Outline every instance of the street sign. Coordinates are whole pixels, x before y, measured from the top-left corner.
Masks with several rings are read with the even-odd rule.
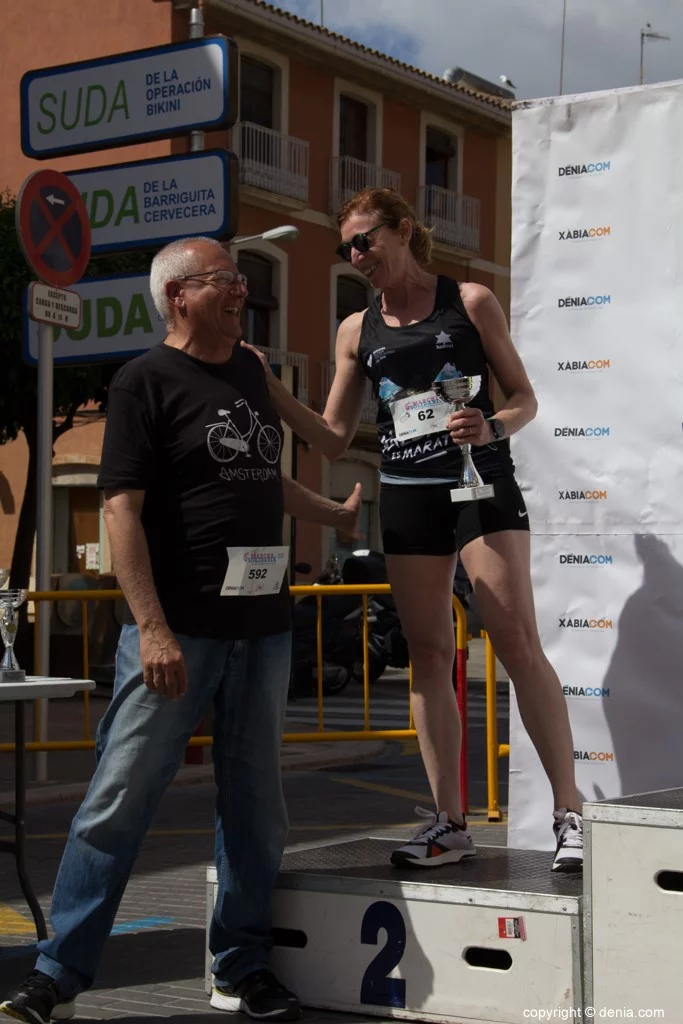
[[[162,319],[156,312],[149,289],[149,277],[146,273],[105,278],[86,278],[73,288],[81,297],[83,304],[82,325],[76,331],[54,327],[54,365],[126,360],[137,355],[165,339],[167,330]],[[23,337],[23,358],[29,365],[36,365],[38,356],[39,326],[29,318],[28,293],[27,289],[24,296]]]
[[[68,177],[80,192],[89,214],[92,236],[92,253],[96,254],[140,248],[157,248],[176,238],[193,235],[230,239],[236,233],[238,208],[238,161],[234,154],[221,150],[210,150],[183,155],[69,172]]]
[[[36,322],[62,326],[66,328],[77,329],[81,327],[82,307],[82,301],[80,295],[76,292],[63,289],[57,289],[41,282],[32,282],[29,287],[28,304],[29,316]]]
[[[231,39],[217,35],[188,41],[27,72],[21,79],[21,145],[25,155],[39,159],[69,153],[90,151],[159,138],[186,134],[193,129],[229,128],[237,118],[237,47]]]
[[[76,187],[60,172],[46,169],[32,173],[22,185],[17,198],[15,217],[17,233],[26,260],[39,278],[56,287],[67,287],[80,279],[90,259],[90,226],[86,208]]]

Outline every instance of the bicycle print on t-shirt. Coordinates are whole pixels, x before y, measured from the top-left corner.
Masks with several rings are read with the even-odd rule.
[[[215,423],[206,424],[207,434],[207,447],[212,458],[219,463],[231,463],[241,454],[249,459],[256,453],[260,456],[261,461],[273,467],[279,462],[281,451],[281,436],[274,426],[260,422],[259,413],[253,411],[245,399],[238,399],[234,404],[233,410],[222,408],[217,409],[217,415],[223,418]],[[231,479],[232,475],[223,469],[219,476]],[[241,423],[247,429],[239,429]],[[245,423],[245,414],[248,419]]]

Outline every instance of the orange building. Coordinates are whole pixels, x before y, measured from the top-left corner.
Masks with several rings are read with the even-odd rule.
[[[191,7],[202,11],[205,34],[222,33],[236,40],[239,50],[240,114],[233,131],[206,133],[205,148],[223,146],[237,152],[240,162],[239,237],[255,235],[282,224],[294,224],[301,232],[296,242],[235,242],[234,252],[251,285],[245,326],[248,339],[271,350],[271,359],[304,400],[321,411],[333,372],[334,342],[338,320],[366,304],[371,295],[364,278],[336,256],[335,210],[355,191],[369,185],[388,185],[400,190],[434,231],[434,271],[489,285],[507,310],[509,301],[510,169],[510,102],[464,83],[453,84],[257,0],[112,0],[84,8],[73,0],[31,0],[29,18],[22,0],[7,0],[4,6],[4,49],[0,72],[5,116],[0,141],[0,186],[16,192],[26,175],[44,165],[63,171],[185,152],[190,140],[161,141],[39,163],[22,155],[20,145],[19,81],[25,71],[188,39]],[[54,453],[55,573],[110,570],[96,481],[104,421],[85,409],[73,428],[58,439]],[[369,394],[360,429],[348,456],[333,465],[290,438],[285,456],[300,482],[333,498],[346,497],[357,479],[363,483],[366,544],[378,547],[376,451],[373,400]],[[22,438],[0,447],[0,565],[9,564],[26,475],[28,449]],[[300,524],[296,536],[296,557],[318,569],[336,547],[331,531]]]

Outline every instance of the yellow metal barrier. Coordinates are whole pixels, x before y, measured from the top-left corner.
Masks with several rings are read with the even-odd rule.
[[[69,591],[30,591],[27,596],[27,600],[34,603],[35,610],[34,623],[34,670],[36,675],[40,675],[39,627],[42,603],[59,601],[78,600],[82,602],[83,659],[83,678],[89,678],[89,645],[88,600],[116,600],[124,597],[121,590],[89,590]],[[26,744],[26,750],[32,752],[81,750],[94,749],[95,742],[91,737],[90,694],[85,690],[82,695],[83,705],[83,741],[45,741],[41,734],[41,717],[37,712],[34,716],[34,741]],[[0,752],[10,752],[14,750],[14,744],[0,744]]]
[[[416,737],[410,704],[408,727],[404,729],[374,730],[370,728],[370,695],[368,641],[368,595],[388,594],[392,591],[388,584],[369,585],[291,586],[290,593],[294,597],[315,595],[317,608],[317,674],[318,730],[313,732],[283,734],[283,742],[324,742],[341,740],[412,739]],[[327,731],[324,726],[323,675],[322,599],[326,596],[343,594],[361,595],[362,599],[363,668],[364,672],[363,685],[364,726],[362,730],[346,731]],[[59,601],[78,601],[82,602],[83,658],[83,678],[89,677],[89,645],[88,602],[123,599],[121,590],[31,591],[27,598],[35,604],[35,672],[40,675],[40,668],[37,638],[42,603]],[[36,729],[34,741],[26,744],[26,749],[31,752],[68,751],[93,749],[96,743],[91,737],[91,723],[89,693],[84,696],[84,736],[82,740],[48,741],[40,735],[39,716],[35,715]],[[456,667],[459,681],[458,700],[462,711],[466,713],[466,671],[467,629],[466,614],[459,600],[453,596],[453,607],[456,618]],[[495,660],[493,660],[492,683],[493,702],[489,699],[488,656],[487,650],[487,707],[493,706],[493,719],[495,723]],[[203,746],[213,742],[212,736],[193,736],[187,743],[191,746]],[[14,744],[0,743],[0,753],[14,752]],[[466,743],[464,750],[463,776],[466,786]],[[466,741],[466,714],[463,714],[463,737]],[[409,691],[412,692],[412,665],[409,669]],[[495,797],[497,806],[497,772],[494,772]],[[491,794],[491,761],[489,757],[489,794]],[[504,748],[499,748],[500,757]]]
[[[370,724],[369,666],[368,653],[368,595],[391,593],[388,583],[356,586],[336,585],[323,586],[299,585],[290,587],[290,594],[294,597],[315,595],[317,606],[317,674],[318,732],[284,733],[283,742],[322,742],[345,740],[411,739],[416,737],[411,710],[407,729],[371,730]],[[364,658],[363,698],[364,702],[364,730],[346,731],[326,731],[324,727],[322,623],[322,597],[342,594],[362,595]],[[86,604],[91,601],[124,599],[123,591],[118,590],[30,591],[26,599],[35,603],[35,635],[37,639],[42,603],[73,600],[82,602],[83,654],[84,678],[88,678],[89,664],[89,630]],[[95,743],[90,734],[90,713],[89,694],[84,695],[84,739],[78,740],[46,741],[38,734],[26,746],[27,751],[65,751],[94,749]],[[466,615],[460,603],[454,596],[453,604],[456,617],[456,648],[466,650]],[[210,745],[213,741],[212,736],[193,736],[188,742],[189,746]],[[14,744],[0,742],[0,753],[14,752]],[[34,646],[36,674],[41,674],[37,641]],[[412,669],[409,680],[412,686]]]
[[[488,634],[483,630],[481,635],[485,640],[486,715],[487,775],[488,805],[488,820],[492,822],[498,822],[502,820],[499,804],[498,761],[504,757],[509,757],[510,751],[510,744],[499,744],[497,732],[497,695],[496,656]]]
[[[283,742],[324,742],[340,740],[413,739],[416,735],[410,710],[408,728],[391,730],[371,730],[370,725],[370,694],[368,648],[368,595],[391,594],[390,584],[370,584],[366,585],[297,585],[289,587],[292,597],[315,595],[317,599],[317,686],[318,708],[318,732],[294,733],[284,733]],[[364,725],[363,730],[345,731],[326,731],[324,725],[322,676],[323,670],[322,635],[322,620],[321,609],[323,596],[361,595],[363,619],[364,677],[363,681]],[[462,652],[467,652],[466,612],[459,601],[454,595],[453,606],[456,617],[456,650]],[[409,673],[409,687],[412,688],[412,668]],[[205,738],[194,737],[191,743],[198,742]],[[205,742],[211,742],[211,738],[206,738]]]

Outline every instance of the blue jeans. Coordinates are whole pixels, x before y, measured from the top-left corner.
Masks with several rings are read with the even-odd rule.
[[[188,692],[176,702],[149,690],[143,683],[137,626],[123,626],[117,652],[114,694],[97,733],[97,767],[84,801],[73,821],[53,893],[51,917],[55,937],[40,942],[36,968],[54,978],[67,999],[90,987],[137,854],[162,795],[176,773],[187,743],[212,700],[214,708],[213,762],[217,787],[216,818],[216,855],[218,894],[209,940],[214,959],[212,969],[217,978],[234,985],[252,971],[267,967],[271,942],[271,898],[289,827],[281,783],[280,747],[286,704],[290,665],[290,632],[248,640],[216,640],[177,635],[187,665]]]

